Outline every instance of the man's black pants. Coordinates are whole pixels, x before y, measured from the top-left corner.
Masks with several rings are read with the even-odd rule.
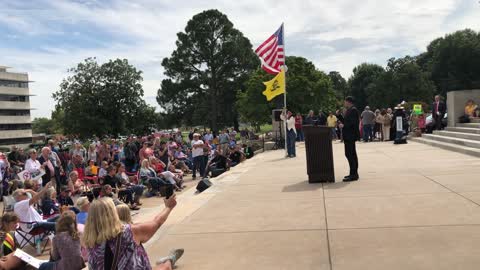
[[[437,130],[441,130],[442,128],[442,123],[443,115],[441,114],[439,115],[435,115],[434,118],[435,129]]]
[[[355,141],[344,140],[345,151],[345,155],[349,163],[350,171],[350,176],[354,176],[358,175],[358,157],[357,157]]]

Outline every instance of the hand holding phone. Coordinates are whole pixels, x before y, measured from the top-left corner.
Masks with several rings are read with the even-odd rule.
[[[174,194],[169,197],[170,198],[164,199],[165,207],[168,208],[173,209],[176,205],[177,204],[176,199],[176,195]]]
[[[167,201],[174,193],[174,190],[173,185],[167,185],[166,188],[166,197]]]

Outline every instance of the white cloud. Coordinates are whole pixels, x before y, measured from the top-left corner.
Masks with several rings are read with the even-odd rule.
[[[113,58],[126,58],[144,73],[144,88],[146,101],[154,105],[157,90],[163,77],[161,60],[170,55],[175,45],[176,33],[182,31],[191,17],[205,9],[216,8],[225,13],[238,29],[247,36],[255,47],[276,30],[281,22],[285,22],[286,54],[304,56],[316,64],[318,68],[325,71],[338,70],[346,77],[350,75],[353,67],[363,62],[371,62],[384,65],[389,57],[401,57],[407,54],[416,54],[424,50],[429,41],[446,33],[469,27],[477,30],[480,26],[477,15],[480,7],[474,0],[419,0],[389,1],[369,0],[361,1],[345,0],[329,1],[301,0],[297,1],[277,0],[258,1],[250,0],[237,1],[205,0],[190,1],[144,0],[134,1],[122,0],[77,2],[62,0],[51,1],[39,0],[39,8],[30,10],[16,9],[17,5],[0,12],[0,30],[4,27],[15,30],[9,37],[16,40],[27,35],[34,46],[37,38],[55,36],[59,41],[58,45],[52,44],[29,48],[3,48],[1,42],[2,64],[15,67],[15,70],[29,72],[31,79],[35,81],[32,85],[32,92],[38,96],[32,97],[32,106],[38,108],[33,116],[48,116],[54,105],[51,95],[58,87],[68,68],[88,57],[96,56],[100,62]],[[101,41],[102,46],[85,46],[61,43],[62,35],[82,36],[82,29],[87,26],[112,35],[114,39],[110,42]],[[61,24],[82,28],[65,34]]]

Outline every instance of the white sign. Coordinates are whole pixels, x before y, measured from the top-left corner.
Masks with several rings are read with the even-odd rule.
[[[38,181],[45,173],[45,171],[44,170],[40,170],[36,172],[30,172],[27,170],[23,170],[17,174],[20,180],[23,182],[26,180],[30,180]]]
[[[49,262],[46,260],[40,260],[30,255],[18,248],[17,248],[14,253],[14,257],[15,256],[19,258],[23,261],[32,266],[38,269],[42,263]]]
[[[396,127],[397,129],[395,130],[399,131],[403,131],[403,120],[401,116],[397,116],[396,119]]]

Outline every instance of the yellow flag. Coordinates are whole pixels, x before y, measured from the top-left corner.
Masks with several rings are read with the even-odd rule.
[[[264,83],[266,87],[265,91],[261,92],[266,96],[268,102],[269,101],[271,100],[275,97],[281,94],[285,93],[285,72],[283,68],[282,68],[281,72],[276,75],[273,79],[269,81]]]

